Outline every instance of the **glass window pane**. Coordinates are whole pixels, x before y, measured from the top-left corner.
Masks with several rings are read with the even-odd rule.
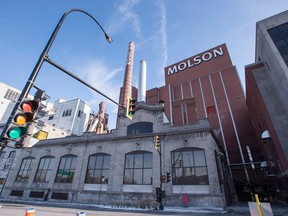
[[[134,155],[132,154],[128,155],[126,155],[125,166],[125,168],[133,168],[133,163]]]
[[[174,166],[177,167],[182,167],[183,164],[181,163],[183,163],[182,158],[181,152],[175,152],[174,155],[173,159],[174,157]]]
[[[144,169],[143,178],[143,184],[148,185],[152,185],[152,169]]]
[[[135,154],[134,161],[134,168],[142,168],[143,166],[143,154]]]
[[[132,184],[133,180],[133,169],[125,169],[125,171],[123,183],[126,184]]]
[[[72,160],[72,158],[70,157],[66,157],[66,163],[65,161],[64,169],[70,169],[71,164]]]
[[[278,48],[279,52],[282,54],[288,54],[288,46],[286,46]]]
[[[196,172],[197,180],[198,184],[209,184],[208,180],[208,176],[207,169],[206,167],[198,167],[196,168]]]
[[[270,37],[271,37],[273,41],[277,41],[282,39],[282,35],[279,33],[278,34],[270,35]]]
[[[278,31],[277,27],[273,28],[267,30],[270,35],[273,35],[279,33],[279,29]]]
[[[144,154],[144,163],[143,167],[146,168],[152,168],[153,166],[153,160],[152,156],[154,155],[150,154]]]
[[[184,184],[191,185],[195,184],[196,182],[195,169],[193,168],[184,168],[183,171],[183,178],[184,178],[183,180]]]
[[[142,169],[134,169],[134,175],[133,184],[142,184]]]
[[[277,27],[280,31],[283,31],[288,30],[288,23],[285,23]]]
[[[110,167],[110,160],[111,156],[105,156],[104,158],[103,165],[103,169],[109,169]]]
[[[75,169],[76,167],[77,157],[72,157],[72,163],[70,167],[70,169],[76,170]]]
[[[277,40],[279,41],[275,41],[276,48],[277,47],[281,47],[287,45],[286,40]]]
[[[59,169],[64,169],[65,161],[66,161],[65,158],[61,158],[60,165],[59,164]]]
[[[94,175],[95,180],[96,178],[96,182],[93,183],[100,184],[101,184],[101,180],[102,176],[101,174],[102,174],[101,170],[95,170]]]
[[[96,161],[96,169],[102,169],[103,161],[103,156],[97,156]]]
[[[192,151],[185,151],[182,153],[183,159],[183,167],[187,167],[194,166],[193,157]]]
[[[96,156],[90,156],[89,158],[88,169],[94,169],[95,168]]]
[[[42,168],[44,165],[44,160],[42,158],[40,161],[39,168]]]
[[[43,161],[43,165],[42,169],[48,169],[50,162],[50,158],[45,158]]]
[[[203,150],[196,150],[198,151],[194,151],[194,156],[195,166],[206,166],[206,162],[204,152]]]

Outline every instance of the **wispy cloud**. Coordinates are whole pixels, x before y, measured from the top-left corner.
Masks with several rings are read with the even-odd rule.
[[[139,0],[125,0],[119,4],[115,6],[115,7],[118,13],[114,15],[112,20],[109,25],[108,30],[109,33],[110,31],[110,34],[116,34],[120,33],[126,29],[127,27],[131,26],[135,33],[138,38],[141,38],[142,36],[141,28],[141,24],[139,16],[134,10],[134,8],[139,2]]]
[[[112,70],[108,68],[104,62],[100,60],[95,60],[88,62],[85,66],[76,70],[81,71],[81,77],[98,90],[100,91],[112,99],[117,101],[119,97],[119,95],[120,83],[114,80],[115,76],[119,74],[119,72],[123,71],[122,67],[112,69]],[[95,94],[95,98],[98,99],[98,103],[104,99],[103,97],[96,93]]]
[[[107,66],[104,61],[100,60],[94,60],[87,62],[84,67],[83,65],[80,69],[78,65],[75,66],[77,71],[81,71],[80,77],[88,83],[102,93],[109,97],[117,103],[119,98],[119,93],[121,82],[118,81],[116,77],[121,71],[122,73],[124,69],[122,67],[111,69]],[[98,112],[98,107],[101,101],[106,101],[106,112],[111,114],[109,122],[110,128],[114,128],[116,121],[116,115],[118,108],[118,106],[98,93],[93,92],[93,97],[87,101],[85,101],[92,109],[94,111]]]
[[[167,39],[167,18],[165,5],[163,0],[158,0],[156,3],[156,4],[159,8],[160,14],[160,24],[159,33],[161,40],[160,39],[161,45],[161,49],[162,63],[162,67],[163,69],[166,65],[168,57]]]

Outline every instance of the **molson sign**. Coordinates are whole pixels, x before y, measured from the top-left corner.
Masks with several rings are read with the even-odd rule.
[[[168,76],[178,72],[181,71],[185,70],[186,68],[190,68],[201,64],[203,62],[207,62],[213,58],[217,58],[217,56],[222,56],[223,54],[222,46],[218,48],[206,52],[201,55],[198,55],[193,58],[190,58],[186,60],[181,62],[176,65],[169,67],[167,73]]]

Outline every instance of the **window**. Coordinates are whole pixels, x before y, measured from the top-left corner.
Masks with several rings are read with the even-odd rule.
[[[74,175],[76,164],[77,157],[73,155],[66,155],[68,156],[63,156],[61,159],[60,164],[58,169],[56,178],[55,182],[58,183],[72,183]]]
[[[12,164],[5,164],[4,166],[4,170],[10,169],[11,165]]]
[[[5,180],[5,178],[0,178],[0,184],[4,184]]]
[[[31,173],[32,167],[31,165],[34,159],[33,157],[27,157],[22,160],[22,163],[16,178],[16,181],[25,182],[27,182],[29,179]]]
[[[172,152],[172,181],[174,185],[205,185],[209,184],[208,179],[207,165],[206,162],[205,153],[203,149],[187,148],[182,148],[184,149],[179,149]]]
[[[288,53],[288,22],[274,27],[267,30],[270,36],[278,50],[286,64],[288,67],[288,61],[286,57],[286,56]]]
[[[182,116],[182,120],[184,125],[187,124],[188,124],[187,108],[186,104],[181,104]]]
[[[69,116],[71,115],[72,111],[72,109],[67,109],[63,111],[62,117]]]
[[[0,158],[4,158],[4,157],[6,153],[7,152],[3,151],[0,153]]]
[[[128,124],[127,131],[127,135],[134,135],[139,134],[152,133],[153,131],[153,123],[149,122],[140,122],[136,123],[133,124],[129,125]]]
[[[152,185],[152,169],[153,165],[152,158],[152,152],[136,151],[138,152],[134,152],[126,154],[125,158],[125,162],[124,175],[123,184],[129,184],[148,185]]]
[[[89,157],[89,159],[86,177],[85,179],[85,183],[96,184],[108,184],[109,169],[110,165],[110,160],[111,156],[107,154],[94,154]]]
[[[16,92],[10,89],[8,89],[5,94],[4,97],[5,98],[11,101],[12,101],[16,102],[18,99],[20,95],[21,94],[19,94]]]
[[[84,111],[79,110],[78,111],[78,117],[80,117],[81,119],[83,112]]]
[[[54,166],[54,157],[50,156],[46,156],[42,158],[41,159],[39,163],[38,167],[34,180],[34,182],[49,182],[49,178],[51,171],[52,173],[52,169]]]

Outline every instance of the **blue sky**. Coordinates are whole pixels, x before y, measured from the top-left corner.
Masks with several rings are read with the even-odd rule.
[[[21,90],[24,86],[50,36],[59,20],[65,11],[74,8],[82,9],[94,16],[106,31],[114,39],[112,44],[107,43],[102,33],[93,20],[84,14],[75,12],[67,16],[49,52],[49,57],[56,62],[110,97],[118,102],[119,90],[122,85],[129,41],[134,41],[135,49],[133,85],[137,87],[140,60],[145,60],[147,64],[147,89],[164,86],[164,68],[179,61],[226,42],[233,63],[237,66],[239,75],[244,86],[244,66],[254,62],[255,48],[255,26],[258,21],[288,9],[288,0],[282,0],[150,0],[51,0],[47,1],[31,0],[10,0],[0,2],[0,75],[0,81]],[[46,91],[51,98],[51,103],[62,97],[68,100],[78,98],[86,102],[97,112],[99,103],[103,100],[107,102],[107,111],[110,116],[110,129],[115,128],[115,122],[117,106],[47,63],[44,63],[36,80],[35,84]]]

